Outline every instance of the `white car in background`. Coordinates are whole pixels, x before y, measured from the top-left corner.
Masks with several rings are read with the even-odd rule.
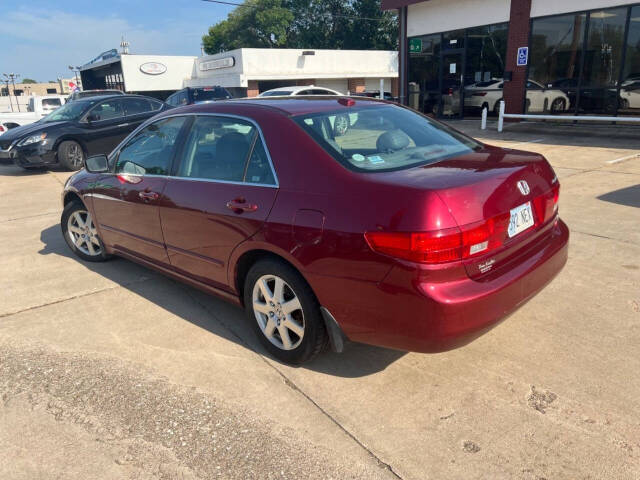
[[[343,95],[342,93],[328,88],[311,85],[306,86],[289,86],[268,90],[259,94],[259,97],[281,96],[324,95]]]
[[[620,95],[620,108],[625,110],[630,109],[640,109],[640,77],[634,77],[636,78],[631,78],[625,81],[621,84]]]
[[[568,96],[562,91],[558,89],[548,88],[537,82],[530,80],[526,82],[526,111],[529,113],[541,113],[545,112],[558,113],[564,112],[569,108],[570,102]],[[503,80],[497,79],[493,79],[488,81],[476,83],[465,87],[465,97],[464,102],[465,108],[476,108],[481,109],[485,107],[497,114],[499,111],[499,106],[500,102],[503,98],[503,88],[504,84]]]

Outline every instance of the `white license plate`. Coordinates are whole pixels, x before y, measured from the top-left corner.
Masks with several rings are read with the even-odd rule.
[[[534,220],[532,212],[531,203],[529,202],[510,210],[510,222],[508,228],[508,235],[510,238],[526,230],[534,225]]]

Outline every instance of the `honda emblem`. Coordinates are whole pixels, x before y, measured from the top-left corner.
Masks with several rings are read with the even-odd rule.
[[[521,193],[525,196],[529,194],[530,193],[530,189],[528,184],[526,181],[522,180],[520,181],[518,181],[517,186]]]

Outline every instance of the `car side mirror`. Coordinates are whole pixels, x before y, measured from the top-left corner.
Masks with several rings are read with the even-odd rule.
[[[87,122],[90,123],[98,120],[99,119],[97,115],[93,114],[91,114],[86,117]]]
[[[88,172],[93,173],[105,173],[109,171],[108,160],[107,156],[103,154],[95,155],[86,158],[84,164],[85,168]]]

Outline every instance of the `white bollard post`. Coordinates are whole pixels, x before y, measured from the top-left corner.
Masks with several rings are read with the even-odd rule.
[[[485,107],[482,109],[481,124],[481,130],[486,130],[487,121],[488,109],[489,108]]]
[[[384,99],[384,80],[382,77],[380,80],[380,93],[379,97],[380,99]]]
[[[502,132],[503,128],[504,118],[505,107],[505,103],[503,99],[500,102],[499,109],[498,130],[498,132]]]

